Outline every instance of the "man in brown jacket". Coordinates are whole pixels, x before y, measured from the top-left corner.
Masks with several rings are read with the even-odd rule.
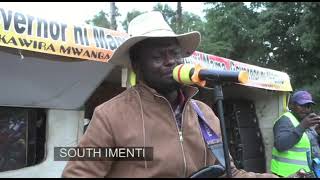
[[[153,161],[69,161],[63,172],[62,177],[187,177],[200,169],[209,165],[217,164],[217,160],[208,149],[201,133],[198,117],[191,104],[191,98],[198,92],[197,88],[179,84],[172,77],[173,68],[182,62],[182,58],[189,56],[194,52],[200,41],[200,33],[194,32],[176,35],[164,20],[162,14],[158,12],[151,12],[138,16],[129,23],[129,32],[130,38],[123,43],[114,53],[110,61],[133,67],[137,75],[138,85],[132,87],[110,100],[102,104],[96,108],[89,126],[80,141],[79,147],[153,147]],[[196,101],[204,115],[210,128],[220,137],[220,125],[218,119],[210,107],[200,101]],[[231,161],[232,177],[276,177],[275,175],[254,173],[237,169]]]

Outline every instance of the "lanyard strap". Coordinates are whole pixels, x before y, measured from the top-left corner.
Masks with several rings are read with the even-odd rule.
[[[223,149],[223,145],[221,141],[219,136],[208,126],[206,119],[203,113],[198,106],[195,101],[191,100],[191,103],[194,109],[197,113],[201,131],[204,139],[209,148],[212,153],[218,160],[223,167],[225,167],[225,161]]]

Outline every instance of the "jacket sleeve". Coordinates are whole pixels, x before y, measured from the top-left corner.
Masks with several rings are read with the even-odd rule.
[[[294,127],[289,118],[285,116],[282,116],[275,124],[273,128],[274,138],[274,147],[279,151],[286,151],[293,147],[293,146],[299,142],[304,132],[304,129],[299,125],[296,127]]]
[[[85,133],[81,138],[79,143],[79,147],[112,147],[114,144],[112,137],[112,132],[108,122],[107,116],[102,112],[104,111],[99,111],[99,107],[97,107],[94,112],[92,119]],[[112,161],[69,161],[63,171],[62,176],[67,178],[82,177],[80,178],[89,177],[89,178],[96,177],[105,177],[108,173],[112,165]]]

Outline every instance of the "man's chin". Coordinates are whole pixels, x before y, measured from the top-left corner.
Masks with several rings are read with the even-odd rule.
[[[179,83],[173,79],[169,80],[164,84],[167,84],[167,86],[172,86],[178,88],[182,86],[183,85]]]
[[[179,89],[182,85],[177,82],[174,80],[170,81],[172,80],[167,80],[169,81],[165,81],[158,84],[159,89],[165,90],[167,91]]]
[[[173,79],[167,79],[165,80],[161,79],[163,80],[152,81],[144,80],[144,84],[145,83],[152,88],[159,89],[176,89],[182,86],[180,85],[182,84],[180,84],[176,81]]]

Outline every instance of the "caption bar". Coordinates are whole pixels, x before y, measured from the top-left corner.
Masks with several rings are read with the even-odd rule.
[[[153,147],[54,147],[54,160],[57,161],[153,161]]]

